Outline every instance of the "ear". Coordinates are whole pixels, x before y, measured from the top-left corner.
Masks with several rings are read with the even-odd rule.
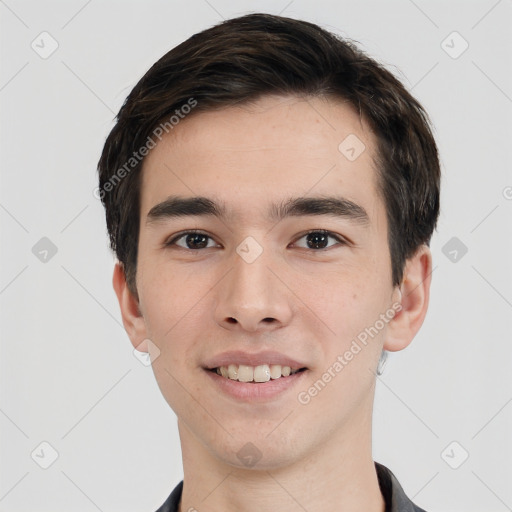
[[[404,271],[404,275],[401,285],[396,288],[393,296],[401,303],[402,307],[388,324],[386,336],[383,349],[392,352],[401,350],[407,347],[411,342],[423,323],[428,307],[432,268],[432,258],[430,250],[426,245],[422,245],[412,257],[407,260]]]
[[[127,284],[126,277],[123,265],[118,262],[115,265],[113,276],[113,286],[117,296],[121,311],[123,324],[132,344],[138,351],[145,352],[149,352],[147,332],[144,318],[140,312],[138,299],[134,297]]]

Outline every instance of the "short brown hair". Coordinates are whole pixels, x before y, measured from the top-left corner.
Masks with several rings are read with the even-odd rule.
[[[405,261],[423,244],[429,245],[439,212],[440,169],[436,144],[430,128],[430,120],[421,105],[389,71],[364,53],[353,43],[308,22],[266,14],[252,14],[228,20],[194,35],[167,53],[152,66],[131,91],[117,116],[117,122],[106,140],[98,166],[100,196],[106,210],[106,220],[112,248],[123,265],[130,290],[136,294],[136,274],[140,209],[141,168],[144,160],[136,151],[145,145],[156,128],[193,100],[194,108],[190,115],[252,101],[269,94],[312,96],[333,96],[349,102],[369,124],[374,132],[378,142],[376,162],[379,188],[385,203],[389,228],[388,240],[392,264],[393,285],[401,284]]]

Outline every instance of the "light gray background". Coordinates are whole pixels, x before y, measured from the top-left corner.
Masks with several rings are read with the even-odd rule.
[[[0,511],[155,511],[183,475],[175,416],[161,395],[151,370],[136,359],[123,328],[111,282],[113,258],[108,249],[102,206],[92,193],[96,185],[96,164],[105,138],[126,95],[151,64],[172,47],[194,33],[232,16],[260,10],[305,19],[354,39],[401,77],[430,113],[441,153],[443,173],[442,214],[432,244],[434,267],[430,311],[421,332],[406,351],[392,354],[377,387],[374,428],[374,458],[392,469],[411,498],[428,511],[500,512],[512,509],[512,271],[512,196],[511,149],[512,75],[512,0],[452,1],[399,0],[382,2],[284,0],[271,2],[221,0],[157,1],[0,1],[1,40],[0,99],[1,112],[0,273],[1,355],[0,414]],[[48,237],[59,251],[44,263],[31,250],[43,237]],[[31,48],[32,41],[48,50],[51,42],[38,34],[46,30],[60,45],[46,60]],[[455,236],[469,251],[455,254],[442,249]],[[58,452],[58,458],[47,470],[38,466],[52,454],[41,442],[46,441]],[[448,466],[460,464],[466,450],[470,457],[457,469]],[[464,43],[455,30],[470,46],[456,58]]]

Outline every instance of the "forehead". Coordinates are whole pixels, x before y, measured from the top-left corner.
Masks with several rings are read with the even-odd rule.
[[[215,197],[225,202],[233,214],[252,217],[257,209],[262,209],[285,198],[313,195],[341,195],[358,204],[363,204],[371,217],[382,204],[377,190],[374,157],[376,149],[375,138],[369,127],[348,103],[326,98],[299,98],[266,96],[251,104],[212,111],[198,112],[182,120],[151,150],[144,162],[142,176],[141,215],[146,215],[153,206],[171,195]]]

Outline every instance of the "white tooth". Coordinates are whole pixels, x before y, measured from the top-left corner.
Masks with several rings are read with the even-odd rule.
[[[265,365],[261,365],[254,368],[254,381],[257,382],[266,382],[270,380],[270,369],[268,365],[264,364]]]
[[[238,366],[234,364],[230,364],[228,367],[228,378],[233,380],[237,380],[238,378]]]
[[[270,365],[270,375],[271,379],[276,379],[281,377],[281,365]]]
[[[238,380],[241,382],[249,382],[253,381],[254,373],[254,369],[252,366],[244,365],[239,365],[238,370]]]
[[[232,380],[237,380],[241,382],[267,382],[271,379],[277,379],[281,377],[286,377],[299,371],[297,370],[293,370],[288,366],[262,364],[256,367],[245,365],[230,364],[228,367],[224,366],[216,368],[216,373]]]

